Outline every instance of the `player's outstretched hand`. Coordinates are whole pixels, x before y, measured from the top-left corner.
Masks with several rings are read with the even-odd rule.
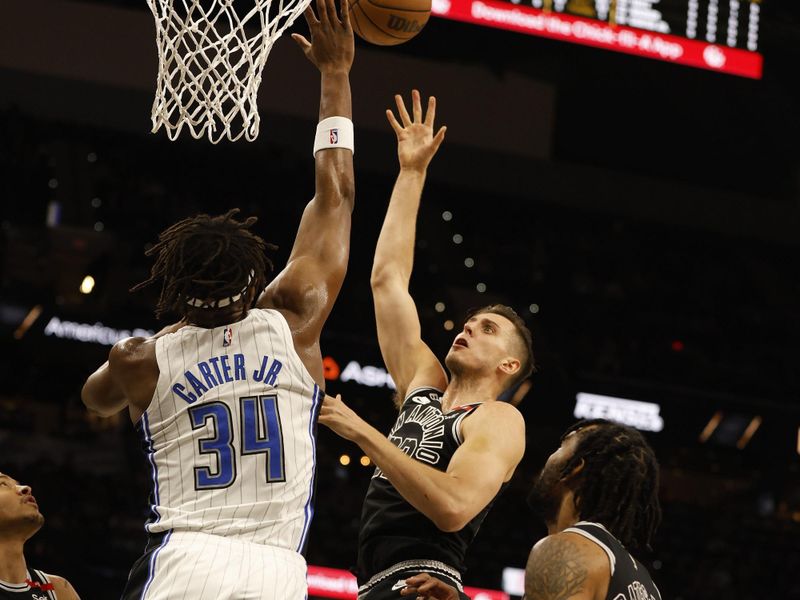
[[[307,58],[322,72],[349,72],[353,62],[354,54],[354,42],[353,31],[350,19],[350,0],[340,0],[340,17],[336,9],[335,0],[316,0],[317,8],[317,15],[310,4],[306,9],[304,15],[310,30],[311,41],[299,34],[291,34],[293,38],[303,51]]]
[[[410,596],[418,600],[459,600],[458,591],[453,587],[448,585],[427,573],[422,573],[406,579],[406,587],[401,590],[401,596]]]
[[[445,137],[446,127],[441,127],[434,136],[434,126],[436,107],[436,99],[432,95],[428,100],[427,112],[423,116],[420,94],[418,90],[412,90],[412,107],[413,119],[409,114],[401,95],[395,95],[399,118],[399,122],[391,110],[387,109],[386,114],[390,124],[397,136],[398,142],[398,156],[401,169],[425,171]]]
[[[359,434],[363,432],[364,428],[369,426],[358,415],[343,402],[340,395],[333,397],[326,395],[322,405],[319,417],[319,422],[329,428],[341,437],[353,441],[357,441]]]

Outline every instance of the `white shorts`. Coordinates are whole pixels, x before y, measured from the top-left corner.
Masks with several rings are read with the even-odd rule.
[[[307,597],[306,562],[302,555],[290,550],[207,534],[194,532],[168,532],[164,534],[152,535],[144,554],[133,566],[121,600],[303,600]]]

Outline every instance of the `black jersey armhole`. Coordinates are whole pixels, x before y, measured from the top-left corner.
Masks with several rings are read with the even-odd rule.
[[[414,395],[419,395],[419,391],[425,391],[426,393],[433,392],[439,394],[440,396],[444,395],[444,390],[431,386],[419,386],[406,393],[404,400],[405,401]]]
[[[443,395],[444,395],[444,391],[431,386],[418,386],[406,394],[400,406],[401,411],[407,404],[409,400],[415,397],[423,396],[431,400],[430,394],[437,394],[438,398],[435,400],[440,402]]]

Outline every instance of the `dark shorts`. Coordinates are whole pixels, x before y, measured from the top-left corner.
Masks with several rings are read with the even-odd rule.
[[[413,597],[401,596],[400,592],[405,587],[404,579],[420,573],[428,573],[449,585],[458,589],[460,600],[471,600],[463,591],[459,572],[445,564],[434,561],[422,561],[406,561],[393,566],[375,575],[366,583],[359,587],[358,600],[407,600]]]
[[[129,574],[129,577],[120,600],[140,600],[142,597],[153,574],[153,560],[159,549],[165,544],[167,537],[167,532],[155,534],[149,534],[144,554],[135,562]]]

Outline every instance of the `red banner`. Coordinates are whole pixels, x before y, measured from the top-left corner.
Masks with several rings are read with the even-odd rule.
[[[495,590],[489,590],[464,586],[465,593],[473,600],[510,600],[509,595],[504,592]]]
[[[351,600],[356,600],[358,587],[354,576],[349,572],[345,570],[314,566],[309,565],[307,577],[309,596],[315,597]],[[465,587],[463,591],[473,600],[509,600],[508,594],[495,590],[489,590],[477,588]]]
[[[309,565],[307,573],[308,592],[310,596],[316,596],[325,598],[348,599],[357,599],[358,586],[355,577],[349,572],[345,570],[328,568]]]
[[[760,53],[664,34],[610,24],[599,21],[491,0],[432,0],[432,13],[445,18],[591,46],[714,71],[756,79],[761,79],[763,71],[763,57]]]

